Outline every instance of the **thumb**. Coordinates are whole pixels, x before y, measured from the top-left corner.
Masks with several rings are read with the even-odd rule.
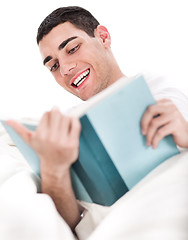
[[[6,120],[6,124],[13,128],[24,140],[27,144],[31,145],[31,142],[34,132],[33,132],[29,130],[24,126],[16,121],[12,120]]]

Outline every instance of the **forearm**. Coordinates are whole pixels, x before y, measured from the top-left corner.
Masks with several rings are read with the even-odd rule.
[[[73,191],[71,181],[69,169],[65,170],[61,175],[55,174],[57,173],[51,174],[47,173],[43,173],[42,178],[42,192],[48,194],[53,200],[55,204],[57,209],[60,214],[70,227],[73,231],[76,226],[80,220],[80,216],[82,211],[81,207],[78,205]]]

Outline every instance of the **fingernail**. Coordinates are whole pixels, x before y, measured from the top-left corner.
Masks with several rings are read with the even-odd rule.
[[[144,130],[142,130],[142,134],[145,135],[146,135],[146,131]]]
[[[146,143],[147,146],[150,146],[151,144],[148,140]]]
[[[154,150],[158,147],[156,145],[152,145],[152,147]]]

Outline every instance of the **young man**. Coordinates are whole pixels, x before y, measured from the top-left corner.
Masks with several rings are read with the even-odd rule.
[[[98,93],[112,84],[124,75],[121,71],[115,59],[111,50],[111,39],[108,30],[103,26],[86,10],[78,7],[67,7],[58,9],[53,12],[43,21],[38,30],[37,40],[44,64],[50,71],[59,85],[71,93],[84,100],[86,100]],[[52,111],[45,113],[41,120],[36,132],[29,131],[22,126],[15,122],[9,120],[9,123],[25,140],[38,153],[41,163],[41,176],[42,192],[50,195],[54,202],[58,211],[73,230],[77,225],[82,217],[83,208],[77,203],[72,189],[69,168],[78,159],[79,136],[81,127],[78,119],[62,115],[57,109],[53,109]],[[156,148],[160,140],[167,135],[172,134],[176,143],[181,147],[188,147],[188,124],[175,105],[169,100],[159,100],[157,104],[149,107],[142,118],[141,125],[143,134],[146,135],[147,145],[151,145]],[[152,117],[159,115],[156,119]]]

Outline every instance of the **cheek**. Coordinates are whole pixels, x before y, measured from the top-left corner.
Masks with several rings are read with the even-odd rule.
[[[94,46],[95,47],[90,47],[83,49],[83,47],[77,56],[76,55],[76,60],[80,61],[80,60],[86,63],[88,63],[92,65],[94,65],[98,64],[96,63],[101,61],[101,53],[100,49],[96,49],[98,48]]]

